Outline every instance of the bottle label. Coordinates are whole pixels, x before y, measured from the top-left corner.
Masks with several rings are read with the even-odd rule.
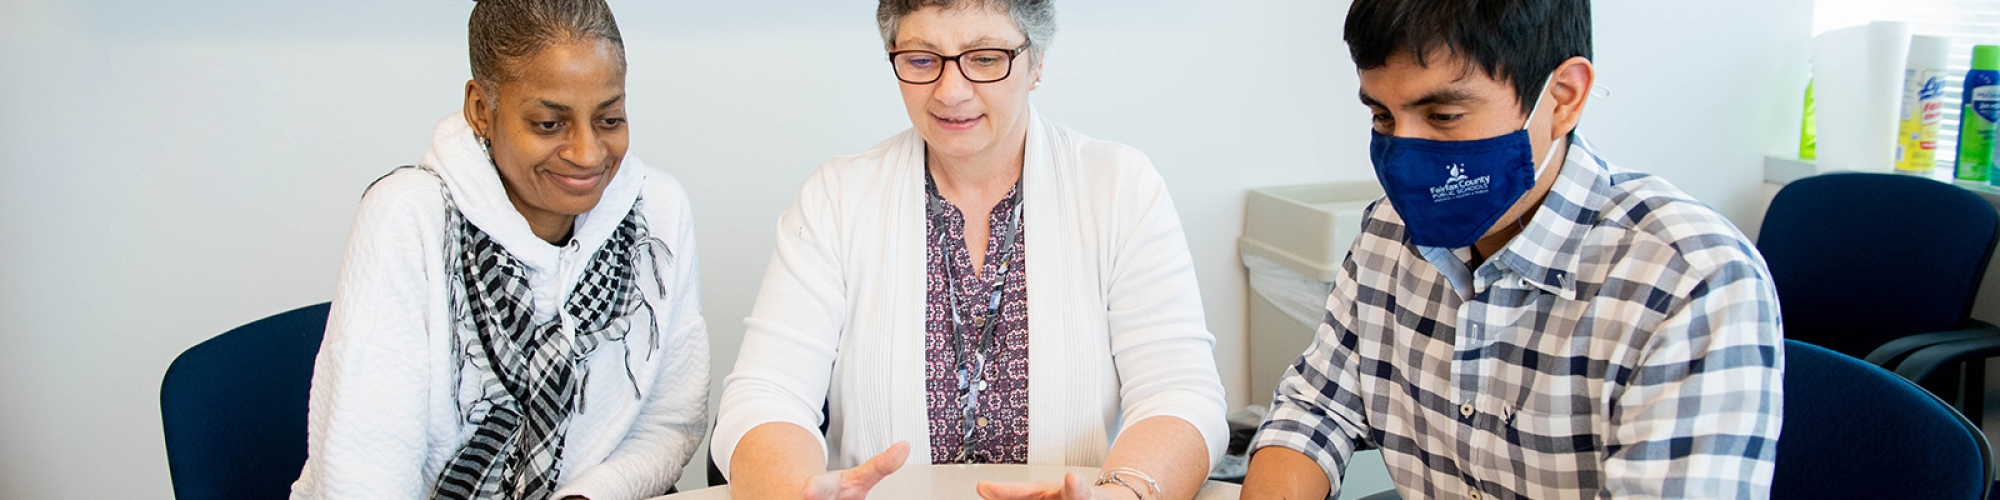
[[[1954,177],[1962,181],[1984,182],[1989,180],[1993,163],[1995,123],[2000,115],[2000,86],[1984,85],[1972,89],[1967,93],[1971,98],[1964,106],[1961,117],[1958,152]]]
[[[1943,71],[1938,71],[1924,79],[1926,83],[1919,95],[1919,100],[1922,104],[1919,119],[1923,125],[1941,124],[1943,119],[1944,89],[1946,81]]]
[[[1903,172],[1927,173],[1936,168],[1936,158],[1937,140],[1943,117],[1945,74],[1944,70],[1928,70],[1908,69],[1906,73],[1905,93],[1902,105],[1895,155],[1896,169]]]
[[[1971,103],[1972,111],[1989,123],[2000,122],[2000,86],[1989,85],[1973,88]]]

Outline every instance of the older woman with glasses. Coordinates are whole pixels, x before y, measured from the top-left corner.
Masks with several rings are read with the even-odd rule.
[[[1102,467],[1099,476],[1036,484],[980,484],[978,493],[985,498],[1192,498],[1225,443],[1225,405],[1186,243],[1163,181],[1143,154],[1122,144],[1097,140],[1049,122],[1029,105],[1055,25],[1049,0],[882,0],[877,15],[912,128],[860,154],[830,159],[811,177],[779,223],[776,246],[734,370],[724,390],[712,452],[719,467],[730,474],[736,498],[859,498],[913,453],[931,463],[1032,463]]]

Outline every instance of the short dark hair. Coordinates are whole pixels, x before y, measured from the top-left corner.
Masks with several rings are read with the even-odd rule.
[[[469,22],[469,47],[472,73],[475,80],[490,91],[493,86],[517,77],[511,66],[519,60],[530,57],[552,46],[583,41],[601,41],[610,43],[615,51],[620,70],[624,70],[625,60],[622,38],[611,10],[604,0],[476,0]]]
[[[1589,0],[1355,0],[1346,19],[1344,38],[1360,71],[1382,68],[1392,56],[1407,52],[1419,65],[1428,66],[1428,56],[1439,53],[1465,61],[1467,71],[1476,69],[1497,80],[1512,83],[1524,115],[1532,112],[1534,101],[1529,97],[1541,94],[1546,76],[1571,57],[1592,58],[1591,14]]]

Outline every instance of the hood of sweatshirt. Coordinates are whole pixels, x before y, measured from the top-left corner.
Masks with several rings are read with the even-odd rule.
[[[461,114],[454,113],[440,121],[434,129],[431,147],[419,162],[438,173],[458,209],[468,221],[486,233],[529,269],[533,288],[539,288],[547,274],[562,267],[565,256],[580,260],[567,267],[580,272],[581,264],[599,249],[634,207],[647,170],[628,150],[596,206],[576,219],[572,238],[576,246],[571,252],[538,238],[510,200],[497,170],[481,147],[479,139]]]

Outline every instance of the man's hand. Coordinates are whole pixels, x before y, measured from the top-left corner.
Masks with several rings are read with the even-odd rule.
[[[1074,473],[1066,473],[1063,481],[1044,481],[1029,483],[1004,483],[982,482],[978,483],[976,489],[981,498],[985,500],[1138,500],[1136,494],[1129,489],[1115,485],[1089,486]]]
[[[856,467],[840,471],[833,471],[818,475],[807,481],[802,496],[806,500],[864,500],[871,489],[885,477],[895,472],[904,464],[910,452],[910,447],[907,442],[898,442],[883,452]]]

